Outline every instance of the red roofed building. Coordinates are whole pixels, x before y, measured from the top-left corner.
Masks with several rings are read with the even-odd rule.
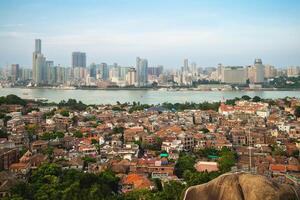
[[[219,169],[218,170],[218,166],[217,162],[212,162],[200,161],[196,163],[195,166],[195,167],[198,172],[202,172],[207,171],[207,172],[218,171]]]
[[[279,173],[283,173],[287,172],[287,168],[286,165],[280,164],[270,164],[269,169],[270,171]]]
[[[129,192],[133,190],[150,189],[152,189],[154,186],[152,182],[145,176],[134,173],[127,175],[122,178],[121,183],[121,191],[124,193]]]

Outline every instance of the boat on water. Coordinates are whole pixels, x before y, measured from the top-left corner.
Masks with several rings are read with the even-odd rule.
[[[158,91],[167,91],[167,88],[159,88]]]
[[[77,87],[69,86],[59,86],[54,89],[70,90],[75,90],[76,88]]]
[[[39,102],[47,102],[49,100],[47,98],[37,97],[33,99],[36,101]]]
[[[24,92],[23,95],[28,95],[28,93],[26,92]]]

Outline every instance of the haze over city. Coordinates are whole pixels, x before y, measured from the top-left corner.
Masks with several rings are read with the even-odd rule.
[[[24,1],[13,0],[0,2],[0,67],[16,63],[30,68],[32,64],[32,53],[34,49],[33,40],[40,37],[43,41],[43,52],[50,60],[67,67],[71,66],[71,53],[75,51],[82,51],[87,53],[87,63],[116,62],[126,66],[134,66],[136,56],[146,57],[151,65],[161,64],[168,68],[177,68],[182,66],[182,59],[187,58],[201,66],[215,66],[219,63],[226,65],[243,65],[252,64],[254,58],[262,58],[265,63],[269,63],[278,67],[285,67],[291,65],[300,65],[300,24],[299,1],[257,1],[190,1],[176,1],[172,0],[162,1],[97,1],[93,0],[41,1],[32,0]]]

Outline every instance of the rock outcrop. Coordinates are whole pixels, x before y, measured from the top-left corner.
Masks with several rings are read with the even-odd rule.
[[[284,200],[297,200],[299,197],[299,195],[294,187],[290,185],[286,184],[278,184],[274,182],[267,179],[266,177],[262,176],[243,173],[236,173],[234,174],[225,174],[207,183],[196,186],[193,186],[187,189],[185,193],[184,200]]]

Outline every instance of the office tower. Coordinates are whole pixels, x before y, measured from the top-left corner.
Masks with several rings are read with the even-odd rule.
[[[97,67],[95,63],[92,63],[89,68],[90,70],[90,74],[89,72],[90,76],[91,77],[96,78],[97,72]]]
[[[299,76],[300,72],[300,67],[298,66],[289,66],[287,69],[287,76],[290,77],[295,77]]]
[[[77,67],[81,67],[85,68],[86,66],[86,53],[82,52],[73,52],[72,55],[72,66],[73,68]]]
[[[30,69],[22,68],[21,71],[21,80],[24,81],[32,79],[32,70]]]
[[[54,62],[52,61],[46,61],[45,66],[45,68],[43,74],[43,79],[45,83],[50,84],[54,84],[50,81],[51,79],[51,70],[54,66]]]
[[[130,68],[127,73],[125,78],[127,86],[128,85],[135,85],[136,83],[136,70],[134,68]]]
[[[40,53],[41,55],[41,39],[35,39],[35,53]]]
[[[217,67],[217,80],[221,80],[222,78],[223,68],[224,68],[222,64],[220,62]]]
[[[41,41],[40,39],[36,39],[35,42],[35,50],[33,53],[33,60],[32,64],[33,80],[36,85],[42,84],[44,83],[43,74],[45,72],[46,64],[46,59],[41,52]]]
[[[163,72],[163,66],[161,65],[156,66],[158,67],[148,67],[148,75],[152,75],[153,77],[153,75],[159,77]]]
[[[120,79],[120,68],[115,62],[114,65],[110,68],[109,73],[109,79],[113,82],[118,82]]]
[[[131,68],[129,67],[119,67],[119,78],[121,81],[125,81],[126,77],[126,76],[128,72]]]
[[[45,64],[45,66],[42,73],[42,79],[45,84],[47,83],[48,84],[50,80],[50,73],[49,75],[50,71],[50,68],[54,67],[54,62],[52,61],[46,61]]]
[[[54,85],[57,83],[56,79],[57,81],[56,72],[57,74],[56,70],[57,72],[57,67],[53,66],[51,67],[49,67],[48,70],[48,82],[50,85]]]
[[[254,83],[255,81],[255,74],[256,72],[254,66],[247,66],[247,76],[249,80],[250,83]]]
[[[46,58],[41,54],[37,54],[35,61],[35,65],[36,65],[35,69],[36,71],[35,78],[35,82],[37,85],[45,83],[44,82],[43,77],[43,73],[45,68]]]
[[[74,67],[76,68],[72,68],[74,76],[75,77],[73,77],[75,81],[79,81],[86,80],[86,75],[87,77],[88,72],[86,68],[78,67]]]
[[[188,59],[184,59],[184,63],[183,70],[185,72],[189,72],[189,68]]]
[[[265,65],[265,78],[272,78],[276,77],[277,73],[277,71],[275,67],[271,65]]]
[[[136,69],[137,81],[137,85],[138,87],[142,87],[147,86],[148,80],[148,63],[147,59],[142,59],[139,57],[137,57],[136,60]]]
[[[246,69],[244,67],[240,66],[226,66],[228,67],[223,67],[222,77],[222,81],[223,83],[240,84],[245,84],[246,82]]]
[[[108,65],[105,63],[101,63],[99,69],[99,77],[104,80],[108,80],[109,78],[109,72]]]
[[[262,83],[264,82],[265,72],[264,65],[262,64],[262,60],[260,59],[255,59],[254,64],[254,72],[255,70],[254,75],[254,83]]]
[[[59,66],[57,66],[56,69],[56,83],[58,84],[62,84],[63,82],[63,78],[64,80],[63,75],[63,68]]]
[[[192,76],[197,76],[197,64],[194,62],[191,63],[190,71],[192,74]]]
[[[12,82],[17,82],[18,78],[19,80],[20,74],[19,64],[12,64],[11,67],[11,78]]]

